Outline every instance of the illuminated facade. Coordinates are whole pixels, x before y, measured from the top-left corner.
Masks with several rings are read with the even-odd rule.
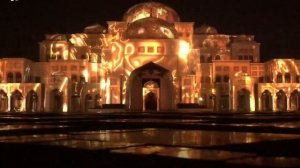
[[[0,58],[0,111],[32,111],[81,112],[108,107],[122,108],[132,111],[144,111],[151,110],[155,111],[176,110],[178,104],[197,104],[202,108],[213,109],[217,111],[296,111],[300,109],[300,60],[290,59],[274,59],[264,63],[260,63],[260,44],[255,41],[253,35],[229,35],[221,34],[213,27],[206,25],[194,29],[194,22],[182,22],[176,12],[169,7],[157,2],[148,2],[134,5],[125,13],[122,21],[107,21],[108,27],[104,27],[98,24],[86,27],[82,33],[70,34],[55,34],[47,35],[44,41],[40,42],[40,62],[35,62],[22,58]]]

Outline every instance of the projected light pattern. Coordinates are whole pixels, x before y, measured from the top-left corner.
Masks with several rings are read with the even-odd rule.
[[[260,63],[260,43],[256,42],[253,35],[233,35],[221,34],[215,27],[205,24],[196,29],[193,22],[181,22],[179,16],[172,8],[157,2],[144,2],[129,8],[123,17],[123,21],[108,21],[106,27],[99,24],[95,24],[85,27],[82,32],[69,34],[47,34],[45,40],[39,43],[40,49],[40,62],[34,62],[24,58],[6,58],[0,59],[0,111],[26,111],[26,98],[32,96],[32,106],[39,107],[29,111],[53,111],[66,112],[75,110],[85,112],[101,110],[108,104],[123,104],[126,110],[141,111],[147,111],[150,106],[152,110],[171,110],[178,109],[178,103],[185,104],[193,104],[197,109],[202,108],[206,110],[251,112],[256,111],[300,111],[300,60],[294,59],[274,59],[264,63]]]

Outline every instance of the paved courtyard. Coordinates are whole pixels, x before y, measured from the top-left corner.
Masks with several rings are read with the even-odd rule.
[[[116,112],[112,113],[90,113],[80,114],[70,113],[66,114],[44,113],[0,113],[0,167],[63,167],[98,167],[102,166],[109,167],[197,167],[201,166],[210,167],[300,167],[300,113],[217,113],[207,112],[195,113],[155,112],[149,113]]]

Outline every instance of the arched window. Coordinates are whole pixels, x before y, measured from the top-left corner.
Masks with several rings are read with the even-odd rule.
[[[277,110],[280,111],[286,111],[287,109],[287,97],[284,91],[282,90],[280,90],[280,91],[276,93],[276,98],[277,96],[276,102]]]
[[[286,83],[290,83],[291,81],[291,77],[290,73],[285,73],[285,81]]]
[[[282,83],[283,82],[282,78],[282,74],[280,73],[278,73],[277,76],[277,83]]]
[[[221,59],[220,55],[216,55],[215,58],[215,60],[220,60]]]
[[[11,96],[11,111],[13,112],[17,112],[21,111],[22,105],[22,101],[23,97],[21,92],[18,90],[17,90],[13,92]]]
[[[29,112],[36,112],[38,107],[38,96],[36,92],[32,90],[29,92],[28,93],[26,97],[26,111]]]
[[[20,72],[16,72],[15,76],[16,78],[16,83],[22,83],[22,74]]]
[[[7,83],[13,83],[14,81],[14,77],[12,72],[8,72],[10,73],[7,73]]]
[[[2,90],[0,90],[0,112],[6,112],[8,109],[8,97],[6,93]]]
[[[153,111],[157,110],[157,98],[156,94],[151,91],[150,92],[146,94],[145,99],[145,110],[148,110]]]
[[[261,110],[265,112],[266,111],[272,111],[273,109],[273,104],[271,92],[268,90],[266,90],[262,93],[261,98],[261,103],[262,107],[261,107],[262,109]]]

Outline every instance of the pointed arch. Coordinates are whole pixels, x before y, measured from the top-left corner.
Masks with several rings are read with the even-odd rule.
[[[215,58],[215,60],[221,60],[221,59],[220,55],[216,55]]]
[[[8,72],[7,75],[7,80],[6,78],[7,82],[8,83],[13,83],[14,81],[14,76],[12,72]]]
[[[34,90],[30,90],[32,91],[29,91],[26,97],[26,111],[29,112],[36,112],[38,108],[38,95]]]
[[[159,88],[157,88],[155,93],[157,97],[158,103],[157,101],[157,106],[159,110],[169,110],[175,108],[174,87],[172,81],[173,78],[171,72],[167,69],[153,62],[150,62],[134,70],[130,75],[126,91],[127,93],[126,99],[127,107],[132,110],[144,110],[144,102],[146,94],[146,90],[144,88],[145,83],[152,80],[156,82]]]
[[[1,88],[0,93],[0,112],[6,112],[8,109],[8,97],[6,92],[4,92]]]
[[[18,90],[16,90],[12,93],[11,97],[10,106],[12,108],[10,108],[12,112],[20,112],[22,107],[22,103],[23,97],[22,93]]]
[[[291,111],[300,111],[300,92],[298,90],[294,90],[291,94],[290,99],[290,105]]]
[[[276,100],[276,106],[278,111],[287,111],[287,98],[286,93],[282,90],[281,90],[277,92],[276,95],[277,99]]]
[[[265,90],[261,95],[261,110],[265,112],[268,111],[272,111],[273,109],[273,100],[271,92],[269,90]]]
[[[15,82],[18,83],[22,83],[22,74],[20,72],[16,72],[15,75]]]

